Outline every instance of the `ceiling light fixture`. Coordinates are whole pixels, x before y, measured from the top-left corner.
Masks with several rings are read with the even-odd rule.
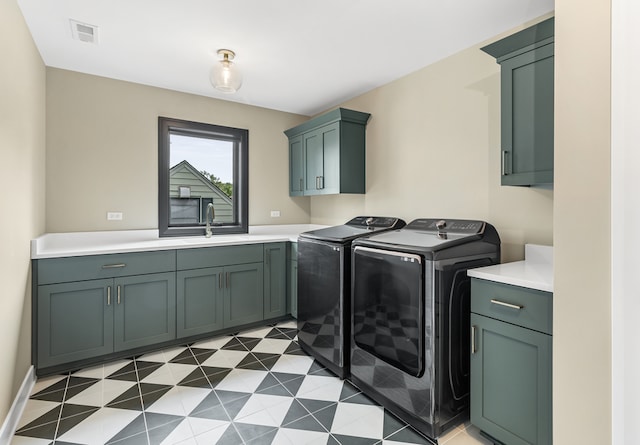
[[[232,61],[236,55],[233,51],[226,49],[219,49],[217,52],[218,56],[223,57],[213,67],[211,71],[210,80],[213,86],[220,91],[227,93],[234,93],[242,86],[242,75]]]

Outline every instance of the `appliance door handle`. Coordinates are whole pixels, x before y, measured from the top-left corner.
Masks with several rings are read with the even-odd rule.
[[[491,299],[490,302],[497,305],[513,309],[520,310],[524,308],[524,306],[505,302],[495,299]]]

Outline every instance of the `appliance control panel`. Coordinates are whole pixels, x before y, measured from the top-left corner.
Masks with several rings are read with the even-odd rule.
[[[482,233],[484,230],[485,223],[481,221],[469,220],[445,219],[425,219],[417,219],[409,223],[406,227],[406,229],[417,230],[438,233],[451,233],[464,234],[468,235]]]
[[[363,216],[358,216],[347,222],[346,225],[364,228],[379,229],[383,228],[387,229],[394,228],[399,228],[403,227],[405,223],[401,220],[397,218],[389,217]]]

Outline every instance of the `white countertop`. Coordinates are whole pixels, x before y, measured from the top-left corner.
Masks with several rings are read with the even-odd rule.
[[[249,226],[249,234],[225,235],[215,235],[208,239],[203,236],[193,237],[168,237],[160,238],[157,230],[104,231],[98,232],[50,233],[31,240],[31,258],[36,259],[104,254],[145,251],[178,249],[273,242],[296,241],[299,234],[311,230],[327,227],[322,225],[302,224],[293,225],[277,225]]]
[[[529,244],[525,245],[525,260],[472,269],[468,271],[468,276],[508,284],[544,291],[553,292],[553,247]]]

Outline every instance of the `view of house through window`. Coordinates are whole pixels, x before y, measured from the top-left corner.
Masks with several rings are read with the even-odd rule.
[[[214,207],[213,224],[231,223],[234,221],[233,204],[233,142],[180,134],[170,133],[170,169],[169,173],[170,225],[192,224],[206,224],[207,204],[212,203]]]
[[[159,117],[158,159],[159,163],[159,178],[158,201],[159,220],[158,224],[160,236],[192,236],[204,235],[207,221],[207,206],[214,205],[208,219],[214,226],[213,234],[247,233],[248,229],[248,130],[168,118]]]

